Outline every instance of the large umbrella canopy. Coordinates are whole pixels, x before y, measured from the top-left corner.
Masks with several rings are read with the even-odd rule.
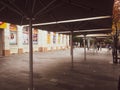
[[[3,21],[20,25],[23,25],[28,24],[29,17],[30,18],[34,19],[33,20],[32,22],[35,24],[40,23],[53,22],[67,20],[77,19],[93,17],[104,16],[112,16],[113,0],[21,0],[0,0],[0,20]],[[48,30],[52,31],[63,30],[61,31],[68,30],[69,28],[73,28],[75,30],[85,29],[100,28],[111,28],[112,24],[112,19],[110,18],[106,18],[108,19],[95,20],[91,21],[77,22],[64,24],[64,23],[62,24],[42,26],[36,26],[39,28]]]
[[[30,28],[29,41],[30,46],[29,50],[30,54],[29,53],[30,63],[29,67],[30,71],[30,90],[33,90],[33,59],[32,40],[32,24],[42,23],[53,22],[69,20],[87,18],[91,17],[106,16],[112,16],[112,14],[113,0],[0,0],[0,21],[16,24],[20,25],[24,25],[29,24]],[[66,23],[56,24],[52,26],[51,25],[43,26],[45,25],[38,26],[39,28],[46,29],[50,31],[61,31],[59,30],[65,31],[70,29],[71,31],[74,30],[89,29],[110,28],[112,25],[112,19],[110,18],[106,18],[108,19],[99,20],[95,19],[97,20],[78,22],[72,23],[74,22]],[[72,55],[71,54],[73,60],[73,54]],[[72,47],[71,50],[73,52]],[[72,46],[72,43],[71,44]]]

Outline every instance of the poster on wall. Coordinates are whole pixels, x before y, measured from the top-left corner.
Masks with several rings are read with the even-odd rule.
[[[29,43],[29,27],[23,27],[23,43],[24,45]],[[33,29],[32,40],[33,38],[33,44],[38,44],[38,30],[37,29]]]
[[[48,32],[47,37],[47,44],[50,44],[51,41],[50,32]]]
[[[33,44],[38,44],[38,29],[33,29],[33,36],[32,34],[33,40]]]
[[[29,34],[29,28],[27,27],[23,27],[23,44],[28,44]]]
[[[56,33],[53,33],[53,44],[56,44]]]
[[[10,35],[10,44],[12,45],[17,44],[17,32],[12,32],[11,30]]]
[[[16,45],[17,43],[17,26],[13,24],[10,24],[10,28],[9,26],[10,32],[10,45]]]

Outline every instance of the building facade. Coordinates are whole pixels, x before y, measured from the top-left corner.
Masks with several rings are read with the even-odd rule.
[[[1,23],[0,26],[0,56],[8,56],[12,54],[20,54],[24,53],[29,52],[29,29],[30,28],[21,26],[8,23]],[[69,35],[57,34],[59,33],[44,31],[46,30],[34,29],[33,27],[33,51],[36,52],[36,51],[39,52],[44,52],[58,50],[65,49],[69,48]]]

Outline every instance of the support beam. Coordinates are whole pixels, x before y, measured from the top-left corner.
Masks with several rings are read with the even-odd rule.
[[[33,1],[32,10],[32,15],[34,12],[36,0]]]
[[[30,79],[29,84],[29,88],[30,86],[29,90],[34,90],[33,87],[33,49],[32,36],[32,18],[30,18],[29,23],[29,81]]]
[[[47,7],[45,7],[39,11],[34,15],[35,18],[40,14],[47,9],[48,9],[48,7],[52,5],[56,0],[52,0],[48,5],[45,6]]]
[[[113,18],[110,16],[99,16],[97,17],[92,17],[79,19],[67,20],[60,21],[50,22],[45,23],[33,24],[33,26],[41,26],[48,25],[59,24],[66,23],[79,22],[86,21],[97,20],[102,19]],[[26,26],[28,25],[23,25]],[[34,17],[35,17],[35,16],[34,15]]]
[[[4,6],[0,8],[0,12],[5,9],[5,6]]]
[[[23,14],[14,8],[7,4],[1,1],[0,3],[11,10],[17,13],[18,15],[23,16]]]
[[[24,12],[15,4],[13,0],[9,0],[9,1],[11,5],[9,6],[14,6],[14,10],[15,8],[17,12],[18,10],[22,15],[22,17],[28,15],[24,13],[26,12]]]

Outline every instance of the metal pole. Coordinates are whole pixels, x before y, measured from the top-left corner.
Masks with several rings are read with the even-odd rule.
[[[29,23],[29,81],[30,79],[29,84],[29,88],[30,86],[29,90],[33,90],[33,49],[32,36],[32,18],[30,18]]]
[[[71,46],[71,59],[72,69],[73,67],[73,31],[71,31],[71,35],[70,39],[71,43],[70,42]]]
[[[86,60],[86,35],[84,35],[84,60]]]
[[[119,75],[118,86],[118,90],[120,90],[120,77]]]
[[[117,63],[117,57],[118,59],[117,51],[118,47],[117,49],[118,39],[118,35],[117,31],[118,33],[117,29],[117,25],[115,25],[116,29],[115,40],[114,38],[115,42],[115,59],[114,63]]]

